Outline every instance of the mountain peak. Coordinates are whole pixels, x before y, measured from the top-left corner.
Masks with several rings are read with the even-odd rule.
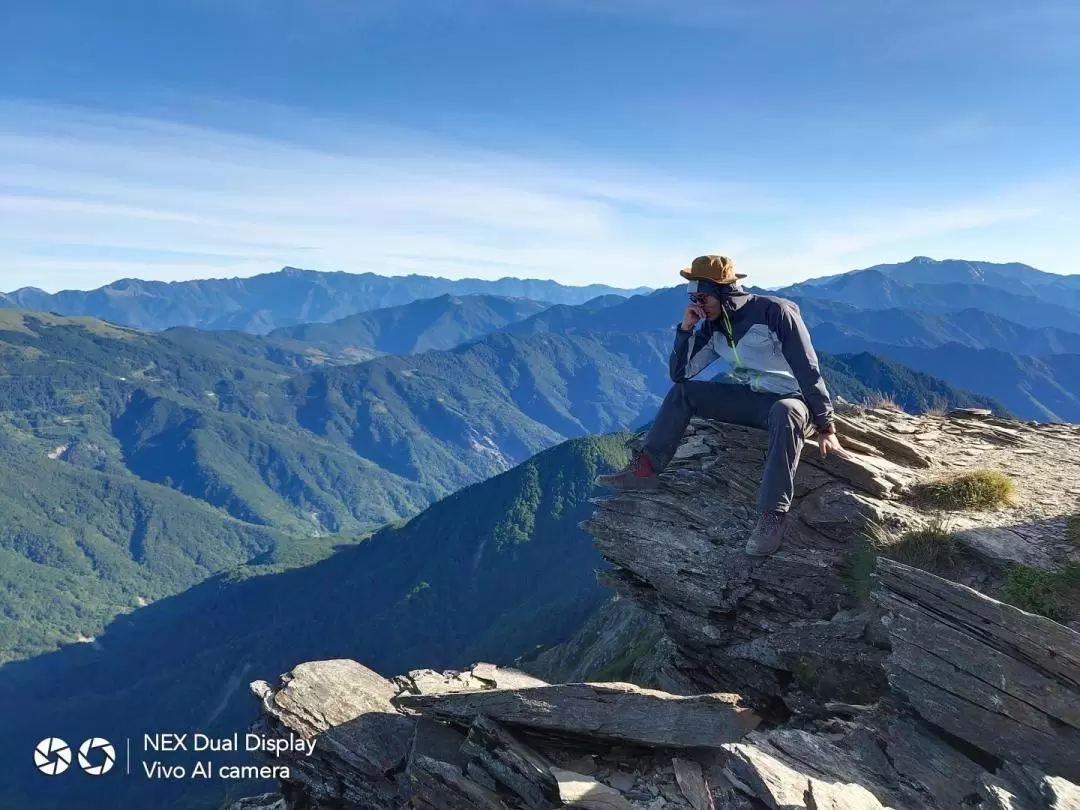
[[[909,263],[914,264],[936,264],[939,262],[932,258],[925,256],[916,256],[911,259]]]

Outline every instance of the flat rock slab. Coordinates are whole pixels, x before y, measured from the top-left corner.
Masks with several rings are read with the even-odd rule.
[[[418,669],[392,679],[400,691],[418,695],[427,695],[488,689],[507,689],[548,685],[544,681],[517,670],[499,667],[486,663],[478,663],[468,670],[439,672],[431,669]]]
[[[589,810],[633,810],[633,806],[619,791],[598,781],[590,776],[556,768],[552,770],[552,776],[557,780],[561,804]]]
[[[437,695],[403,695],[396,700],[402,708],[435,718],[468,725],[476,715],[486,715],[504,723],[547,731],[585,736],[601,739],[669,748],[693,748],[714,747],[739,740],[761,722],[750,709],[740,706],[740,696],[716,693],[685,697],[620,683],[602,684],[568,684],[509,690],[495,690]]]
[[[373,774],[384,774],[404,760],[413,732],[414,721],[398,713],[391,700],[397,692],[393,683],[355,661],[346,658],[302,663],[281,677],[282,686],[275,690],[265,681],[251,682],[250,689],[260,698],[267,713],[288,730],[306,739],[316,738],[316,751],[343,752],[357,766]]]
[[[729,754],[724,773],[738,789],[758,800],[771,810],[886,810],[884,806],[867,790],[859,785],[823,780],[790,763],[763,751],[753,745],[733,744],[724,747]]]
[[[1037,543],[1007,528],[987,526],[978,526],[954,532],[955,538],[962,544],[983,557],[998,563],[1015,563],[1051,571],[1057,566],[1054,558],[1048,551],[1045,543]]]

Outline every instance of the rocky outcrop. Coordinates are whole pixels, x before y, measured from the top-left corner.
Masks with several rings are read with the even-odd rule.
[[[522,673],[481,664],[466,672],[434,673],[423,670],[389,681],[350,659],[303,663],[285,676],[276,688],[260,680],[251,685],[265,708],[256,731],[272,737],[314,740],[314,749],[292,748],[274,757],[275,764],[286,764],[291,770],[280,795],[285,808],[500,808],[526,807],[541,810],[565,805],[621,810],[645,807],[695,808],[709,795],[702,765],[693,760],[694,753],[741,740],[761,722],[732,695],[716,694],[685,697],[618,683],[549,685]],[[270,797],[260,797],[234,809],[258,807]]]
[[[1080,796],[1080,636],[1073,627],[1012,607],[995,598],[1010,567],[1019,564],[1052,572],[1080,564],[1080,549],[1070,537],[1069,520],[1080,508],[1080,428],[1004,421],[976,412],[914,417],[888,410],[844,414],[839,422],[848,455],[822,460],[809,448],[797,480],[797,493],[782,550],[767,559],[748,559],[742,552],[765,447],[762,433],[730,425],[695,423],[657,492],[600,499],[588,527],[613,567],[603,580],[654,620],[607,616],[564,651],[548,651],[536,664],[585,676],[582,661],[609,668],[619,656],[588,649],[598,640],[627,639],[626,627],[664,633],[635,654],[654,663],[650,677],[661,690],[616,683],[547,683],[536,676],[483,664],[465,672],[415,671],[390,682],[352,661],[307,662],[283,677],[281,684],[252,684],[263,705],[261,732],[316,740],[312,754],[286,752],[290,773],[279,796],[286,810],[373,808],[711,808],[1078,808]],[[929,512],[907,496],[923,480],[970,467],[991,467],[1010,473],[1020,487],[1014,506],[986,511]],[[951,534],[950,579],[892,560],[886,538],[943,524]]]
[[[1020,563],[1050,570],[1080,563],[1080,548],[1067,538],[1067,518],[1080,510],[1080,427],[1061,425],[1035,425],[974,415],[914,417],[892,409],[840,416],[839,427],[848,457],[820,459],[816,447],[807,447],[796,480],[796,493],[782,550],[763,560],[746,557],[742,547],[756,517],[753,505],[766,447],[764,433],[747,427],[695,421],[657,492],[603,498],[587,525],[604,556],[616,566],[603,581],[660,618],[676,650],[660,684],[674,691],[726,689],[772,702],[782,709],[796,707],[801,699],[869,702],[886,689],[881,665],[888,645],[856,600],[851,567],[871,525],[892,536],[944,523],[967,553],[957,577],[966,584],[987,589],[999,581],[1003,564]],[[1017,506],[989,511],[927,512],[904,498],[917,482],[973,467],[998,469],[1013,476],[1020,486]]]

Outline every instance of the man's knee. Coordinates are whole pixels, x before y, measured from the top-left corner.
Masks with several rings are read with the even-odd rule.
[[[804,403],[795,399],[783,399],[775,402],[771,407],[769,413],[769,426],[790,426],[800,431],[804,429],[809,419],[809,413]]]
[[[692,399],[691,395],[692,387],[695,382],[687,380],[685,381],[675,382],[672,386],[667,395],[666,399],[674,399],[687,404],[691,403]]]

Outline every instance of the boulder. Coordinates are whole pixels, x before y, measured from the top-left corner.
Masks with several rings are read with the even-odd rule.
[[[754,713],[740,704],[738,696],[726,694],[708,694],[686,697],[620,683],[601,684],[569,684],[418,696],[404,695],[396,700],[403,709],[449,722],[469,724],[476,716],[487,716],[506,724],[551,733],[574,735],[633,744],[686,748],[715,746],[740,739],[761,722]]]

